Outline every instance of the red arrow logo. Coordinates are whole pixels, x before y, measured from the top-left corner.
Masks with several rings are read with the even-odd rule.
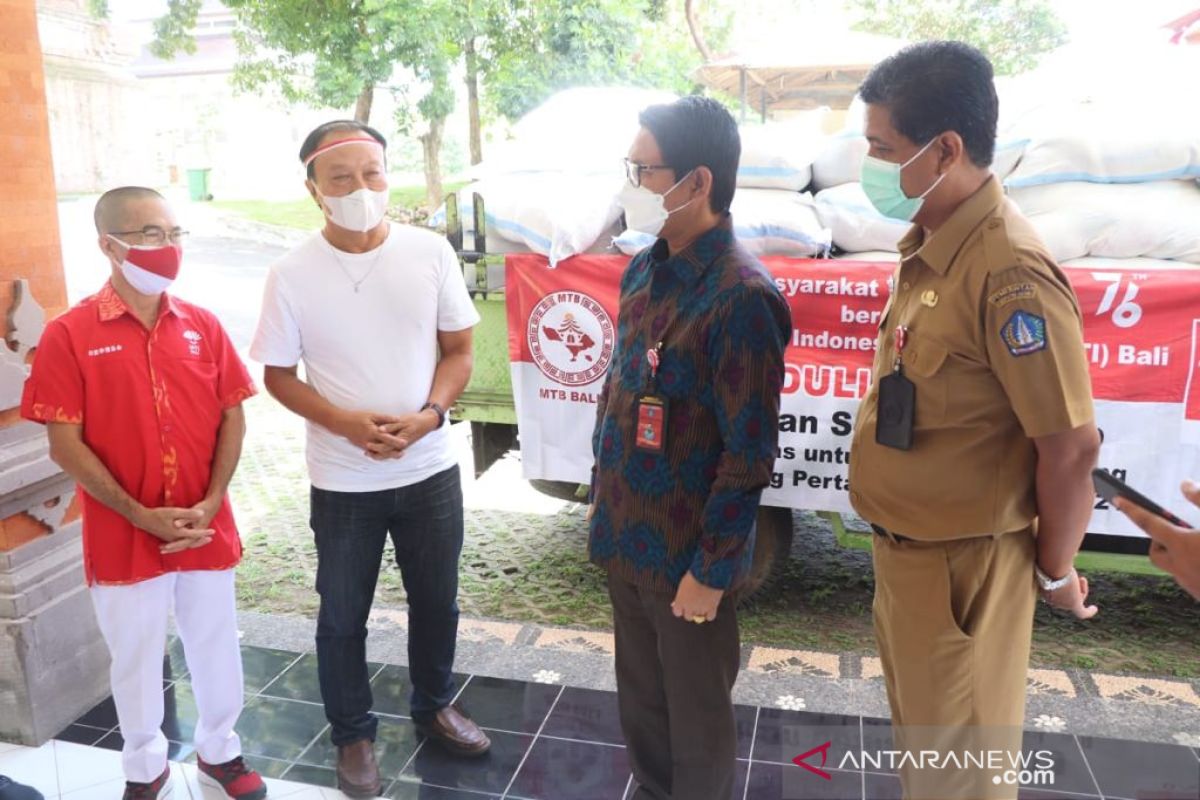
[[[831,740],[805,753],[794,758],[793,763],[827,780],[832,779],[830,774],[807,763],[806,760],[810,757],[819,752],[821,755],[821,768],[827,764],[828,751],[831,746]]]

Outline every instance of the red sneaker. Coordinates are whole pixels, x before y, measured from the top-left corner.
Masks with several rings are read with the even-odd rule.
[[[127,781],[122,800],[165,800],[170,797],[172,791],[170,765],[168,764],[165,770],[156,780],[146,783]]]
[[[210,765],[197,756],[201,783],[207,783],[223,790],[227,796],[236,800],[260,800],[267,796],[267,788],[258,773],[248,768],[240,756],[223,764]]]

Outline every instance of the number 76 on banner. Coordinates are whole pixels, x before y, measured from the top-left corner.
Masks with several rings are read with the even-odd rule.
[[[1116,272],[1093,272],[1092,276],[1096,281],[1109,284],[1105,290],[1096,313],[1100,317],[1110,312],[1115,325],[1122,328],[1130,328],[1137,324],[1142,316],[1142,307],[1135,302],[1139,289],[1133,279],[1146,280],[1146,275],[1132,275]],[[1117,300],[1123,282],[1125,282],[1125,290],[1123,298],[1118,305]]]

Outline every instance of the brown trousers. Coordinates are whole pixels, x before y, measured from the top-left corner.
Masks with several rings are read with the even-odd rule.
[[[898,541],[888,536],[875,536],[873,553],[876,584],[874,618],[898,751],[1005,751],[1004,762],[1020,752],[1034,609],[1037,597],[1034,579],[1035,539],[1031,529],[996,536],[937,542]],[[994,768],[932,769],[907,762],[900,768],[905,800],[1015,800],[1018,790]]]
[[[731,692],[739,670],[740,644],[734,602],[727,596],[721,601],[715,621],[699,624],[674,617],[670,606],[674,596],[656,593],[610,575],[608,585],[614,613],[616,674],[620,717],[634,778],[638,785],[634,800],[730,800],[735,775],[736,731]]]

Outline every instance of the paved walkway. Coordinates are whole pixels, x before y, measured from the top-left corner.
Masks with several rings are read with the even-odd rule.
[[[482,759],[456,760],[416,733],[406,715],[410,680],[405,660],[404,618],[386,610],[373,618],[368,658],[380,728],[375,746],[384,780],[383,796],[405,800],[622,800],[630,795],[632,780],[611,685],[611,639],[604,634],[464,619],[457,670],[458,699],[492,738],[493,750]],[[858,678],[841,673],[855,666],[844,658],[811,653],[771,651],[750,647],[736,693],[737,769],[731,800],[900,800],[900,786],[886,753],[894,749],[889,722],[875,711],[883,693],[867,659],[860,660]],[[242,616],[246,703],[238,728],[247,761],[265,776],[275,799],[336,800],[335,756],[320,701],[310,619],[249,613]],[[1197,800],[1200,796],[1200,751],[1188,746],[1088,735],[1085,730],[1055,731],[1039,716],[1026,732],[1022,751],[1048,772],[1027,775],[1023,800]],[[123,745],[112,700],[104,700],[40,749],[0,744],[0,772],[39,788],[51,800],[88,800],[115,797],[123,785],[119,752]],[[177,794],[190,800],[220,800],[220,793],[198,783],[191,740],[198,720],[194,694],[178,640],[173,639],[164,662],[164,724]],[[1136,696],[1088,698],[1047,695],[1039,680],[1031,683],[1031,703],[1069,714],[1083,707],[1138,717],[1149,710]],[[802,754],[827,747],[829,763],[803,760]],[[824,767],[823,776],[798,764],[797,757],[811,767]]]
[[[1030,673],[1026,725],[1031,729],[1200,747],[1200,689],[1194,681],[1119,676],[1076,670],[1034,670]],[[741,673],[734,694],[735,702],[764,707],[872,717],[887,717],[889,712],[878,658],[743,645]],[[464,618],[461,623],[457,671],[520,680],[545,681],[593,689],[614,690],[612,634],[607,632]],[[244,643],[287,650],[311,651],[315,623],[307,618],[242,612]],[[368,658],[385,663],[407,663],[406,615],[400,611],[379,608],[371,618]]]

